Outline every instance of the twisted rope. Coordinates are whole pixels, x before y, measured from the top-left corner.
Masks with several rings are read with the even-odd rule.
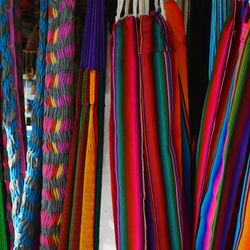
[[[37,60],[36,64],[37,68],[36,77],[36,94],[33,102],[32,117],[32,130],[28,144],[27,159],[27,169],[24,184],[24,188],[22,198],[22,202],[20,210],[20,215],[18,229],[18,235],[15,240],[15,244],[17,248],[28,249],[32,249],[34,242],[34,238],[37,233],[38,223],[38,216],[40,208],[41,190],[42,166],[42,152],[43,120],[44,106],[43,108],[44,96],[44,89],[45,69],[46,63],[45,58],[48,23],[47,24],[48,12],[48,0],[40,0],[40,7],[39,36],[40,36]]]
[[[72,97],[74,69],[74,57],[75,53],[74,42],[74,14],[75,0],[63,0],[61,1],[50,1],[48,16],[48,30],[46,54],[46,69],[44,99],[44,120],[43,124],[44,128],[43,143],[43,180],[42,187],[41,224],[40,249],[57,249],[59,241],[59,237],[61,220],[65,191],[68,162],[73,125],[73,97]]]
[[[13,1],[2,0],[0,3],[0,45],[2,65],[3,69],[2,74],[3,102],[3,124],[7,139],[7,147],[8,163],[10,171],[10,188],[12,203],[12,216],[15,234],[17,234],[18,217],[21,201],[21,197],[23,186],[23,180],[20,170],[25,168],[20,163],[24,164],[23,160],[26,157],[20,156],[20,145],[24,147],[21,124],[17,122],[21,117],[18,91],[17,87],[18,77],[16,69],[15,38],[14,32],[13,9]]]

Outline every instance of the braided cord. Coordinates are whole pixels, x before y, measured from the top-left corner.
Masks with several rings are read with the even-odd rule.
[[[40,208],[41,192],[42,166],[42,149],[43,127],[43,117],[44,109],[43,105],[44,99],[44,90],[45,68],[46,63],[45,59],[47,35],[48,23],[47,24],[48,12],[48,0],[41,0],[40,3],[39,37],[39,43],[38,54],[36,64],[37,68],[36,77],[36,94],[33,102],[32,117],[32,130],[28,144],[27,159],[27,167],[22,198],[22,202],[20,210],[20,215],[18,229],[18,236],[15,240],[15,245],[18,250],[21,246],[23,249],[32,249],[35,235],[37,235],[38,225],[36,225],[38,221],[38,216]]]
[[[43,176],[42,193],[40,249],[57,249],[59,241],[61,219],[65,192],[69,153],[73,127],[73,99],[74,57],[75,53],[74,40],[74,16],[75,0],[63,0],[61,1],[50,1],[48,16],[48,31],[46,53],[46,69],[44,99],[44,120],[43,124],[44,128],[43,141],[43,166],[42,170]]]
[[[19,210],[21,201],[21,197],[23,185],[23,180],[20,171],[21,167],[20,154],[20,143],[23,139],[21,135],[22,133],[18,127],[18,123],[17,118],[20,117],[20,112],[18,115],[19,108],[17,99],[18,97],[17,84],[15,84],[16,76],[15,72],[16,68],[14,51],[15,51],[14,43],[13,39],[14,35],[13,16],[13,3],[6,0],[2,0],[0,3],[0,44],[2,67],[2,77],[1,81],[3,90],[3,124],[7,139],[7,147],[8,163],[10,171],[10,188],[12,203],[12,217],[15,233],[17,228]]]

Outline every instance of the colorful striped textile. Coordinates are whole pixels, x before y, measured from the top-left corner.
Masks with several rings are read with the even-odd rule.
[[[221,42],[218,49],[213,74],[210,85],[209,85],[204,107],[197,149],[197,158],[196,160],[197,164],[197,168],[195,192],[195,207],[194,230],[194,234],[196,234],[196,231],[198,220],[202,194],[206,173],[209,173],[210,169],[207,169],[207,163],[209,148],[213,126],[215,120],[215,116],[217,112],[217,101],[219,98],[221,93],[222,81],[224,74],[225,69],[228,61],[229,49],[231,43],[233,24],[234,26],[234,16],[232,13],[230,18],[227,22],[223,31],[221,35]]]
[[[126,17],[116,22],[113,28],[111,59],[111,70],[112,76],[111,99],[110,138],[112,194],[117,249],[182,249],[184,240],[184,233],[182,211],[182,190],[181,185],[182,171],[178,170],[175,148],[173,147],[174,105],[173,96],[181,95],[173,86],[174,82],[180,83],[174,79],[172,74],[177,72],[172,69],[171,55],[169,47],[165,21],[158,12],[150,15],[143,15],[138,19],[132,16]],[[179,126],[178,134],[182,132]],[[185,101],[181,104],[185,106]]]
[[[179,175],[180,184],[182,187],[182,191],[181,189],[183,199],[182,203],[183,223],[185,232],[184,237],[184,244],[186,249],[191,248],[191,233],[192,202],[191,177],[191,161],[190,142],[189,119],[189,106],[188,87],[187,74],[186,51],[186,45],[184,23],[183,15],[175,1],[167,1],[164,5],[166,16],[166,28],[167,26],[169,44],[171,53],[173,88],[173,145],[176,156]]]
[[[57,250],[68,249],[70,229],[71,217],[73,205],[72,206],[74,188],[76,160],[77,158],[77,152],[79,135],[80,121],[81,102],[82,90],[82,70],[80,70],[79,75],[79,79],[77,85],[76,100],[75,109],[75,113],[74,128],[72,138],[72,143],[71,149],[69,155],[69,162],[67,178],[67,182],[66,186],[64,203],[63,207],[62,220],[60,231],[60,238],[58,248]]]
[[[39,240],[38,236],[40,232],[39,228],[40,214],[41,187],[42,181],[42,150],[43,128],[43,109],[44,101],[43,97],[44,93],[45,63],[45,59],[47,36],[47,32],[48,4],[48,0],[40,0],[40,12],[39,29],[40,33],[36,72],[36,90],[35,99],[33,100],[32,117],[32,129],[28,143],[27,158],[27,168],[24,183],[24,187],[22,197],[22,202],[20,210],[18,234],[18,238],[15,239],[15,244],[18,248],[23,247],[32,250],[34,242],[37,250],[39,246]]]
[[[247,5],[241,2],[237,2],[233,8],[233,14],[223,30],[217,54],[217,61],[214,66],[214,70],[203,113],[202,128],[200,132],[199,151],[197,151],[197,167],[198,173],[196,181],[196,221],[198,225],[195,237],[195,245],[198,250],[201,246],[205,249],[227,249],[233,246],[235,238],[237,234],[236,228],[237,220],[235,219],[240,210],[240,196],[242,201],[249,195],[243,190],[244,174],[249,166],[247,149],[249,142],[250,131],[248,118],[250,114],[248,102],[249,90],[249,70],[250,66],[249,45],[249,21],[245,24],[245,16],[247,12]],[[219,72],[222,76],[219,79]]]
[[[82,85],[83,83],[82,89],[81,102],[80,123],[79,136],[78,141],[77,158],[75,174],[75,179],[73,197],[73,204],[72,209],[70,229],[69,243],[69,249],[79,249],[80,234],[80,230],[81,222],[79,218],[81,218],[82,206],[83,183],[84,177],[84,165],[86,155],[87,131],[88,126],[89,102],[89,76],[88,72],[84,72],[82,80]]]
[[[219,40],[220,42],[221,33],[226,22],[230,15],[231,9],[231,5],[232,5],[234,1],[230,0],[212,0],[211,13],[211,18],[210,39],[209,60],[209,70],[208,68],[209,79],[211,79],[213,70],[213,68],[215,61],[215,57],[217,52],[218,46]]]
[[[244,185],[242,193],[240,206],[238,218],[234,242],[234,249],[248,249],[250,246],[249,238],[249,234],[250,208],[250,197],[249,193],[250,181],[249,171],[250,161],[249,163],[250,158],[248,158],[247,166],[244,181]]]
[[[25,132],[23,121],[24,121],[22,109],[23,102],[21,93],[23,92],[23,88],[17,68],[20,67],[20,63],[18,53],[21,38],[20,34],[15,27],[15,18],[20,18],[20,13],[15,5],[16,3],[12,1],[1,1],[0,22],[1,35],[0,39],[1,43],[1,54],[2,72],[1,79],[3,94],[3,102],[2,106],[3,112],[3,126],[5,131],[7,142],[6,149],[7,147],[8,164],[10,171],[10,182],[9,186],[11,195],[12,205],[12,218],[14,227],[15,237],[17,237],[18,219],[21,201],[21,196],[23,188],[23,176],[26,167],[25,160]]]
[[[81,104],[80,112],[80,122],[78,138],[78,143],[76,163],[74,191],[73,194],[73,206],[71,218],[69,237],[69,249],[99,249],[99,232],[100,202],[102,169],[103,133],[104,105],[105,72],[104,51],[104,2],[99,0],[94,1],[88,1],[87,5],[85,23],[83,39],[81,65],[81,69],[79,79],[82,86]],[[60,249],[67,249],[62,244]]]
[[[44,94],[44,109],[43,132],[43,148],[42,146],[43,158],[42,174],[43,178],[42,187],[41,220],[40,249],[57,249],[59,241],[61,219],[66,185],[66,181],[70,148],[73,129],[73,117],[74,111],[73,107],[74,61],[75,52],[74,39],[74,14],[75,0],[67,1],[63,0],[61,1],[50,1],[48,8],[48,28],[46,54],[46,64]]]

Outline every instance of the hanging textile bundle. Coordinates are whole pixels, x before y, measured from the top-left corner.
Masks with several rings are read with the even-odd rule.
[[[23,105],[23,87],[20,73],[18,69],[22,68],[19,53],[21,41],[21,34],[15,25],[17,25],[16,19],[20,19],[20,12],[16,5],[14,5],[13,1],[2,1],[0,11],[1,21],[0,26],[1,32],[1,54],[2,72],[1,79],[3,99],[2,107],[3,111],[3,122],[4,134],[6,134],[6,145],[10,179],[9,188],[11,197],[12,207],[11,209],[14,228],[14,237],[11,237],[12,240],[18,235],[18,217],[20,212],[21,198],[23,187],[23,179],[26,166],[25,159],[25,133]],[[11,243],[10,247],[12,247],[12,242]]]
[[[43,128],[43,104],[45,69],[45,59],[47,35],[48,1],[46,0],[40,0],[40,11],[39,32],[40,30],[39,44],[37,61],[36,84],[36,90],[35,99],[33,100],[32,119],[32,130],[28,141],[27,158],[27,167],[22,198],[22,202],[20,210],[18,234],[15,244],[19,247],[25,247],[31,249],[34,241],[36,242],[35,247],[39,247],[39,239],[37,237],[40,231],[37,229],[40,227],[39,222],[41,193],[42,175],[42,150]]]
[[[162,14],[153,12],[149,15],[148,3],[139,2],[139,11],[140,17],[137,21],[136,14],[137,8],[135,0],[133,6],[133,16],[126,16],[128,12],[128,0],[125,4],[125,17],[120,20],[120,14],[123,7],[122,2],[118,3],[116,23],[113,28],[111,59],[112,75],[111,102],[110,138],[112,194],[117,249],[141,249],[146,248],[153,249],[157,248],[162,249],[182,249],[184,242],[189,248],[190,242],[183,226],[183,209],[188,209],[190,214],[191,208],[187,201],[191,197],[186,191],[184,199],[183,185],[190,190],[190,154],[189,143],[187,79],[185,62],[180,61],[183,52],[176,52],[174,47],[177,40],[168,41],[163,2],[160,3]],[[167,19],[168,31],[175,32],[176,27]],[[184,183],[182,176],[187,177],[188,181]],[[170,48],[174,50],[173,54],[170,53]],[[190,230],[190,224],[186,228]],[[156,11],[158,7],[156,0]]]
[[[172,121],[173,145],[174,151],[176,155],[176,161],[182,193],[182,207],[183,225],[185,233],[184,236],[184,244],[187,249],[191,247],[191,235],[192,199],[193,199],[191,187],[191,160],[190,143],[189,118],[189,108],[188,87],[187,74],[186,51],[186,45],[183,15],[175,1],[166,1],[164,5],[166,13],[166,25],[170,50],[172,69],[173,93],[173,117]]]
[[[222,249],[230,247],[234,244],[234,240],[239,241],[235,228],[240,226],[235,218],[242,216],[242,209],[240,200],[236,195],[244,201],[248,195],[246,191],[249,180],[248,170],[249,166],[247,149],[249,141],[249,107],[247,100],[249,93],[249,70],[250,66],[249,45],[249,27],[250,22],[245,19],[249,7],[242,1],[233,1],[232,6],[231,15],[222,32],[214,67],[212,78],[207,95],[206,102],[204,107],[202,124],[199,139],[197,155],[196,197],[195,204],[196,208],[195,229],[194,234],[196,248],[202,247],[218,249]],[[247,243],[244,236],[242,245]]]
[[[104,82],[105,78],[104,47],[104,0],[87,1],[87,5],[82,48],[82,53],[76,101],[76,117],[74,127],[73,140],[75,143],[72,148],[70,153],[69,178],[67,184],[64,208],[62,219],[62,230],[60,236],[59,249],[90,249],[99,249],[99,225],[102,166],[103,136],[104,104]]]
[[[215,1],[217,0],[212,0],[211,13],[211,19],[210,38],[209,59],[209,70],[208,68],[209,79],[211,79],[213,68],[215,61],[215,57],[217,52],[218,46],[219,41],[221,37],[221,33],[226,22],[230,15],[231,9],[232,0],[223,0]]]
[[[42,188],[41,222],[40,249],[57,249],[59,241],[60,226],[66,185],[66,180],[70,147],[73,125],[73,99],[74,57],[75,53],[74,40],[74,16],[75,0],[69,1],[61,0],[63,1],[50,1],[48,9],[48,28],[46,54],[46,71],[45,76],[44,99],[43,141],[43,148],[42,146],[43,158],[42,175],[43,179]]]

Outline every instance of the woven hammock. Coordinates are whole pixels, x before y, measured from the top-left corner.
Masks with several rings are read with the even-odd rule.
[[[42,150],[43,128],[43,104],[45,69],[45,57],[47,36],[48,0],[40,0],[40,11],[39,32],[40,30],[39,44],[37,60],[36,87],[35,99],[33,100],[32,117],[32,124],[31,122],[32,129],[28,143],[27,156],[27,168],[24,183],[24,187],[22,197],[22,202],[20,212],[18,230],[19,234],[15,241],[16,247],[24,247],[31,250],[33,246],[38,250],[39,244],[39,238],[36,237],[40,234],[39,226],[40,228],[39,222],[41,193],[42,175]]]
[[[24,123],[23,90],[21,75],[19,69],[22,68],[20,57],[21,35],[20,29],[17,28],[20,17],[20,12],[15,2],[11,1],[2,1],[0,14],[1,18],[0,28],[1,30],[1,62],[3,66],[2,76],[3,105],[2,103],[4,134],[6,134],[6,144],[10,179],[9,187],[12,205],[11,209],[14,228],[14,237],[9,237],[12,239],[18,235],[18,217],[20,212],[21,198],[23,187],[23,178],[26,166],[25,155],[25,140],[26,136]],[[10,242],[10,247],[12,248],[12,242]]]
[[[128,1],[125,2],[125,16],[120,20],[123,1],[119,1],[118,5],[116,22],[113,28],[111,59],[112,76],[111,97],[110,144],[112,195],[117,249],[156,249],[182,249],[183,245],[190,247],[190,221],[188,225],[187,218],[191,211],[190,203],[191,193],[183,189],[190,190],[191,180],[188,113],[189,108],[188,99],[186,65],[185,60],[185,46],[178,39],[177,34],[184,34],[183,17],[179,16],[177,6],[170,3],[166,12],[167,22],[163,19],[165,15],[163,2],[160,2],[162,16],[159,12],[148,13],[148,3],[139,2],[139,18],[135,17],[137,8],[135,0],[133,4],[133,16],[128,16]],[[171,16],[171,8],[173,8],[176,15]],[[181,23],[175,25],[174,17]],[[188,226],[183,228],[184,221]],[[186,218],[183,209],[186,209]],[[157,1],[156,2],[156,10],[158,10]],[[168,39],[170,33],[173,37]]]
[[[70,182],[67,183],[68,199],[64,205],[70,207],[73,199],[73,206],[63,213],[63,217],[65,233],[60,236],[65,241],[60,242],[59,249],[66,249],[68,245],[63,243],[69,242],[69,249],[99,249],[99,227],[101,188],[102,168],[103,134],[104,106],[104,90],[105,86],[104,82],[105,78],[104,47],[104,2],[101,0],[87,1],[87,5],[83,40],[81,62],[79,76],[77,102],[77,116],[75,126],[74,142],[78,141],[77,148],[72,149],[72,173]],[[69,218],[71,214],[71,222],[69,227]],[[75,151],[77,153],[75,158]]]
[[[248,6],[242,2],[236,2],[232,7],[232,14],[222,32],[216,58],[212,77],[203,112],[202,128],[200,132],[199,142],[197,154],[197,165],[198,169],[196,191],[196,220],[198,222],[197,232],[195,232],[195,243],[197,248],[201,247],[218,249],[229,248],[233,245],[240,244],[247,246],[247,241],[245,235],[240,243],[239,227],[245,227],[240,225],[245,220],[242,216],[242,202],[247,199],[247,184],[242,185],[249,181],[248,169],[249,165],[247,149],[249,141],[250,132],[248,119],[249,115],[249,109],[247,104],[247,96],[249,93],[249,69],[250,65],[249,52],[249,27],[250,22],[245,22],[245,16],[247,12]],[[242,219],[242,222],[237,224],[237,217]],[[236,224],[238,229],[235,232]],[[241,202],[237,197],[241,197]]]
[[[59,242],[61,219],[66,185],[66,181],[73,126],[73,116],[74,112],[73,108],[74,60],[75,53],[74,38],[74,16],[75,0],[69,1],[61,0],[63,1],[50,1],[48,8],[48,28],[46,54],[46,61],[44,95],[44,109],[43,132],[43,145],[42,149],[43,155],[42,175],[43,179],[42,186],[41,221],[40,249],[57,249]]]

